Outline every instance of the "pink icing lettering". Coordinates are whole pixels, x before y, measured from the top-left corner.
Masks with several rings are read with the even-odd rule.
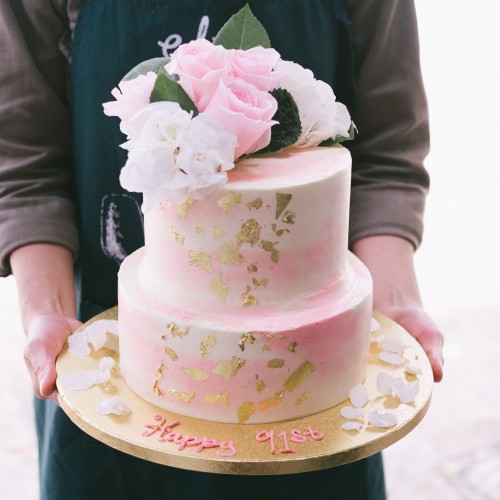
[[[307,437],[298,429],[292,429],[291,433],[292,437],[291,436],[291,441],[297,443],[304,443],[307,441]]]
[[[220,450],[216,452],[216,455],[220,457],[232,457],[236,455],[237,453],[236,449],[235,449],[233,441],[232,440],[227,443],[227,444],[223,441],[220,442]],[[221,450],[227,450],[231,450],[230,451],[226,453],[222,451]]]
[[[203,437],[201,441],[201,444],[198,446],[197,451],[199,453],[208,448],[219,447],[219,443],[213,439],[208,439],[210,438]]]
[[[163,440],[165,434],[171,432],[172,428],[181,423],[177,420],[169,424],[165,424],[166,420],[164,416],[158,414],[153,418],[160,422],[157,425],[149,424],[145,426],[150,431],[144,431],[141,435],[148,437],[158,432],[160,433],[159,440]]]
[[[308,431],[304,433],[304,435],[309,436],[314,440],[316,441],[320,441],[324,439],[324,433],[320,432],[321,431],[313,430],[309,425],[308,427]]]
[[[200,445],[202,441],[195,436],[186,436],[181,440],[180,445],[177,449],[181,451],[186,447],[195,446]]]
[[[280,450],[280,452],[284,454],[290,453],[294,453],[297,451],[293,449],[292,449],[288,446],[287,433],[284,431],[283,431],[277,435],[283,439],[284,445],[285,447]]]
[[[256,440],[259,442],[264,442],[269,440],[270,441],[271,449],[271,454],[274,455],[276,450],[275,451],[274,436],[274,431],[270,430],[272,431],[260,431],[256,436]]]

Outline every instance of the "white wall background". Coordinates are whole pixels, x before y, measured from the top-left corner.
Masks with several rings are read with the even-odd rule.
[[[417,254],[417,265],[424,301],[447,337],[445,379],[435,390],[431,410],[417,429],[386,452],[387,482],[391,500],[435,499],[440,500],[486,500],[500,498],[500,398],[498,394],[500,343],[500,127],[500,67],[499,56],[500,42],[499,3],[495,0],[416,0],[420,26],[422,67],[431,111],[432,151],[427,162],[433,184],[428,200],[424,243]],[[36,499],[36,454],[32,420],[30,384],[22,362],[23,337],[18,319],[14,285],[11,279],[2,279],[0,286],[0,386],[3,402],[0,418],[0,498],[8,500]]]

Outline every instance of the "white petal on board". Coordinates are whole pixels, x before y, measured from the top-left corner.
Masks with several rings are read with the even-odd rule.
[[[384,340],[385,336],[382,334],[375,334],[377,335],[372,335],[370,338],[370,343],[380,343]]]
[[[390,375],[389,373],[385,372],[381,372],[377,377],[376,383],[378,392],[379,392],[383,395],[388,395],[392,394],[393,390],[393,385],[395,378]]]
[[[360,408],[364,407],[368,401],[368,392],[365,386],[360,384],[354,387],[349,393],[349,397],[354,407]]]
[[[350,422],[346,422],[341,425],[341,428],[345,430],[354,430],[359,432],[361,429],[363,425],[361,422],[357,421],[348,421]]]
[[[340,412],[343,417],[347,419],[356,419],[363,418],[364,414],[364,410],[362,408],[358,408],[351,406],[346,406],[341,409]]]
[[[87,335],[88,342],[93,345],[95,352],[104,346],[107,338],[107,332],[106,328],[102,325],[100,321],[96,321],[84,330]]]
[[[419,381],[407,382],[402,379],[398,379],[394,381],[392,387],[395,395],[399,397],[401,403],[406,404],[413,402],[419,391]]]
[[[90,349],[88,346],[87,335],[85,331],[80,331],[74,333],[68,337],[68,342],[69,352],[74,355],[79,356],[85,356],[90,354]]]
[[[422,369],[416,365],[411,363],[409,363],[405,365],[404,369],[405,373],[416,375],[422,374]]]
[[[392,352],[388,352],[384,351],[379,354],[379,359],[389,364],[394,365],[402,365],[406,363],[406,361],[401,354]]]
[[[107,399],[103,400],[96,405],[96,410],[99,415],[107,415],[112,414],[120,416],[132,412],[131,408],[123,401],[117,397]]]
[[[393,413],[381,413],[376,410],[368,413],[368,419],[369,423],[375,427],[385,428],[392,427],[397,424],[397,415]]]
[[[371,331],[372,333],[378,331],[380,328],[380,324],[376,319],[372,318],[371,323]]]
[[[99,369],[100,371],[104,371],[110,369],[112,369],[115,365],[115,360],[111,357],[103,357],[99,362]]]
[[[385,351],[402,354],[409,346],[406,344],[397,339],[393,339],[389,338],[382,341],[382,349]]]
[[[86,390],[95,385],[102,384],[110,380],[110,374],[109,370],[104,371],[98,370],[92,370],[88,371],[76,371],[65,375],[62,380],[63,384],[67,390]]]

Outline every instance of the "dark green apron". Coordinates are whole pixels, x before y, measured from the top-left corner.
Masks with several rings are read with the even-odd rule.
[[[72,55],[75,175],[80,215],[81,252],[77,268],[78,316],[85,321],[99,312],[116,304],[117,270],[122,259],[144,243],[139,196],[125,191],[119,186],[119,173],[126,160],[126,152],[117,146],[126,139],[119,131],[118,122],[103,115],[102,103],[112,100],[110,91],[132,67],[143,60],[169,53],[179,44],[200,37],[212,38],[227,19],[245,4],[246,0],[87,0],[82,3],[75,31]],[[94,440],[75,427],[60,409],[50,402],[37,401],[36,406],[39,443],[42,500],[119,499],[231,499],[242,494],[262,499],[291,498],[361,500],[385,498],[383,471],[380,455],[342,467],[299,475],[252,477],[218,475],[185,471],[146,462],[116,451]],[[316,77],[332,84],[339,101],[344,102],[353,114],[355,102],[353,53],[348,16],[341,0],[262,0],[247,2],[267,30],[273,46],[285,59],[294,61],[313,70]]]

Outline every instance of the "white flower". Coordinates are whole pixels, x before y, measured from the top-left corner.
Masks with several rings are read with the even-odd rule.
[[[359,384],[352,389],[349,393],[349,397],[354,407],[361,408],[365,406],[369,400],[368,395],[368,391],[366,386]]]
[[[316,146],[325,140],[339,136],[348,137],[351,124],[351,119],[346,107],[342,104],[338,103],[331,87],[323,81],[315,79],[312,72],[295,63],[281,60],[276,64],[274,69],[284,74],[279,86],[289,91],[298,107],[302,128],[302,133],[294,146],[301,147],[309,147]]]
[[[202,113],[194,118],[180,107],[178,103],[164,101],[151,104],[136,114],[129,122],[130,140],[122,146],[129,150],[127,162],[120,174],[121,186],[130,191],[142,192],[144,196],[143,211],[147,212],[162,199],[180,205],[189,198],[200,199],[218,186],[222,187],[227,181],[227,171],[235,166],[233,161],[237,138],[218,123]]]

